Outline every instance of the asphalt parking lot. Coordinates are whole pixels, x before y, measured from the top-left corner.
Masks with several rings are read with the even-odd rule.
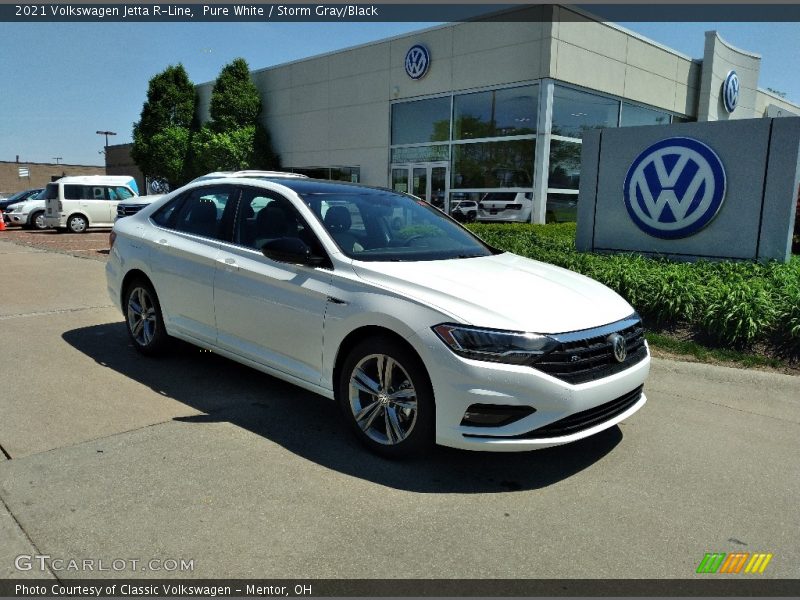
[[[650,402],[631,419],[593,438],[565,447],[515,455],[473,453],[440,448],[424,461],[390,462],[366,453],[344,429],[334,403],[207,352],[179,343],[166,359],[141,358],[128,343],[122,320],[106,294],[103,247],[43,250],[50,235],[93,246],[89,237],[45,232],[30,244],[0,232],[0,351],[3,373],[0,405],[0,577],[74,577],[503,578],[692,578],[705,552],[771,552],[774,556],[762,578],[800,578],[800,512],[800,377],[655,359],[646,391]],[[15,557],[37,553],[64,559],[193,560],[192,572],[124,570],[104,572],[16,570]]]

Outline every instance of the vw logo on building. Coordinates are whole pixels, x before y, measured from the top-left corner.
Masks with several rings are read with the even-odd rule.
[[[623,194],[627,210],[634,223],[647,234],[664,239],[676,239],[693,235],[710,223],[720,209],[726,192],[726,175],[720,158],[710,147],[692,138],[674,137],[657,142],[639,154],[628,170],[625,180]]]
[[[416,80],[424,77],[428,70],[430,65],[430,54],[428,50],[424,45],[416,44],[409,49],[405,58],[405,68],[407,75],[411,78]]]
[[[738,76],[734,70],[728,71],[728,73],[723,83],[722,89],[723,103],[727,112],[732,113],[735,109],[738,103],[740,85]]]

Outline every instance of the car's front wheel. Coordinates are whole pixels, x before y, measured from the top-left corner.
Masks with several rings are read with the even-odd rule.
[[[125,295],[125,315],[128,334],[135,348],[140,352],[147,355],[154,355],[163,351],[168,343],[168,338],[164,324],[160,306],[155,292],[151,284],[141,278],[132,282],[127,288]]]
[[[430,380],[422,362],[414,352],[397,341],[387,337],[376,337],[361,342],[352,349],[340,369],[337,390],[337,398],[346,418],[361,441],[373,451],[391,458],[402,458],[421,455],[433,447],[435,428],[435,402]]]

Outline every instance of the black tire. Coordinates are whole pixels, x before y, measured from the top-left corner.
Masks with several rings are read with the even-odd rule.
[[[88,229],[89,225],[88,221],[86,217],[80,214],[69,215],[69,217],[67,220],[67,229],[72,233],[85,233]]]
[[[435,401],[430,379],[420,358],[406,346],[390,337],[373,337],[358,343],[343,361],[336,384],[336,398],[345,417],[358,439],[375,453],[391,458],[407,458],[420,456],[431,450],[435,440]],[[388,376],[385,369],[388,364]]]
[[[38,230],[44,230],[49,229],[44,222],[44,211],[37,211],[31,215],[30,220],[28,225],[31,229]]]
[[[140,278],[134,280],[127,285],[124,295],[124,303],[123,308],[128,335],[137,351],[143,354],[151,356],[163,353],[169,343],[169,337],[166,332],[159,301],[153,287],[147,280]]]

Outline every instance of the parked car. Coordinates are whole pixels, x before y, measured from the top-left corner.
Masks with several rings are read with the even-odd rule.
[[[642,388],[651,363],[640,318],[626,301],[602,284],[570,271],[494,249],[429,204],[386,189],[310,179],[251,176],[197,181],[169,194],[116,223],[106,273],[110,297],[123,313],[129,338],[139,352],[153,356],[167,350],[169,337],[179,338],[337,401],[354,434],[370,449],[395,458],[425,452],[434,442],[458,448],[499,451],[529,450],[568,443],[608,429],[638,411],[647,402]]]
[[[478,204],[477,221],[497,221],[530,222],[533,204],[531,192],[512,192],[488,192],[483,196]]]
[[[8,207],[8,212],[4,213],[4,217],[9,224],[34,229],[42,230],[47,228],[44,221],[45,207],[45,200],[38,199],[38,195],[34,197],[12,205]]]
[[[137,196],[126,200],[120,201],[117,205],[117,212],[116,219],[118,219],[135,214],[140,210],[146,206],[162,197],[165,194],[151,194],[153,195]]]
[[[8,211],[10,206],[24,201],[35,196],[41,192],[43,188],[34,188],[32,189],[24,190],[16,193],[9,197],[0,199],[0,210],[5,212]]]
[[[470,200],[464,200],[460,201],[454,202],[451,208],[451,216],[459,222],[473,222],[477,219],[478,206],[477,202]]]
[[[61,231],[68,230],[73,233],[83,233],[93,227],[110,227],[116,219],[118,202],[138,196],[138,188],[134,179],[127,176],[67,176],[47,185],[41,196],[45,201],[45,226]]]

